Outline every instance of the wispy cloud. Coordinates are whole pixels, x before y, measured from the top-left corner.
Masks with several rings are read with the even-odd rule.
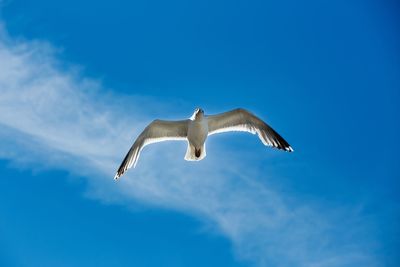
[[[145,149],[137,169],[129,172],[118,184],[112,179],[117,166],[133,139],[157,111],[173,110],[161,100],[137,96],[120,96],[103,87],[101,82],[91,78],[84,77],[77,67],[58,62],[55,49],[47,43],[38,41],[16,40],[8,37],[4,28],[0,33],[0,143],[3,148],[0,156],[9,159],[16,164],[34,164],[38,166],[63,168],[89,180],[89,194],[101,200],[133,205],[138,202],[181,211],[196,216],[222,233],[231,240],[239,257],[261,266],[379,266],[373,254],[369,243],[357,238],[361,227],[356,226],[361,218],[353,210],[345,209],[330,213],[298,198],[294,201],[284,194],[267,186],[262,173],[256,170],[247,170],[243,165],[252,163],[242,161],[224,148],[215,149],[208,159],[196,164],[175,159],[184,157],[185,143],[162,144]],[[151,115],[143,106],[155,108]],[[175,145],[181,149],[166,149]]]

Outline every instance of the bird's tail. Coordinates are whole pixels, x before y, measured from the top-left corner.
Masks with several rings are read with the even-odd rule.
[[[188,161],[198,161],[203,159],[206,155],[205,143],[200,148],[196,147],[189,143],[188,142],[187,152],[186,150],[185,158],[184,159]]]

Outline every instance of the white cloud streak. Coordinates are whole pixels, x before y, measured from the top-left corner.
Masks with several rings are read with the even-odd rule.
[[[344,219],[343,214],[349,213],[330,214],[308,203],[297,202],[289,205],[288,197],[266,185],[267,178],[256,170],[246,170],[245,166],[252,162],[242,162],[230,151],[215,147],[204,161],[194,164],[183,161],[185,143],[163,144],[146,148],[135,170],[131,170],[117,184],[112,179],[117,166],[133,139],[151,118],[152,114],[140,108],[152,106],[158,113],[173,109],[167,105],[158,107],[163,101],[134,96],[120,96],[105,89],[100,82],[83,76],[76,67],[64,65],[57,60],[56,51],[47,42],[16,40],[8,37],[5,30],[0,31],[0,144],[3,148],[0,157],[9,159],[16,164],[25,164],[45,167],[56,167],[65,169],[89,180],[89,194],[103,201],[110,201],[131,206],[138,202],[192,214],[218,230],[231,240],[239,257],[260,266],[379,266],[368,245],[351,239],[356,222]],[[337,230],[346,228],[349,236],[337,236]],[[356,214],[351,219],[359,220]],[[339,220],[342,225],[338,228]]]

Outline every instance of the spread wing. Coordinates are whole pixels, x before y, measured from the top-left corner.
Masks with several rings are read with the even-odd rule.
[[[231,111],[215,115],[208,116],[208,121],[209,135],[225,132],[234,131],[240,131],[249,132],[253,134],[257,134],[263,144],[287,151],[292,152],[293,150],[289,144],[279,134],[263,121],[251,113],[243,109],[236,109]]]
[[[188,122],[190,120],[172,121],[155,120],[151,123],[150,123],[138,137],[130,149],[117,171],[114,179],[117,179],[125,173],[131,166],[135,167],[139,157],[141,151],[146,145],[163,141],[172,140],[186,140],[187,136]]]

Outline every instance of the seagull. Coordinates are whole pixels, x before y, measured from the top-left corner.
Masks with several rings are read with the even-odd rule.
[[[289,152],[293,152],[292,147],[274,130],[267,124],[255,115],[244,109],[240,108],[214,115],[205,115],[203,109],[197,107],[193,114],[189,119],[176,121],[155,120],[149,124],[137,138],[122,162],[115,175],[114,179],[118,179],[130,168],[136,166],[138,159],[143,148],[148,145],[154,143],[171,140],[176,140],[187,141],[188,145],[184,159],[188,161],[201,161],[206,155],[205,142],[208,136],[219,133],[235,131],[248,132],[257,135],[264,145],[269,146]]]

